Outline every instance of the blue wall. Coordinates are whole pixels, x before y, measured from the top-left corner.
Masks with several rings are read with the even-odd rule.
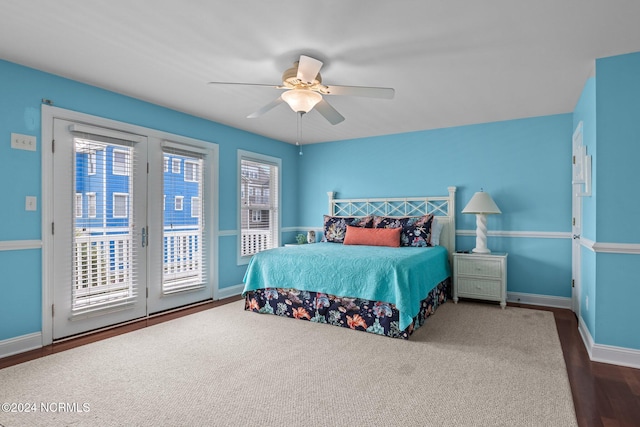
[[[640,52],[596,60],[596,109],[597,179],[594,184],[597,191],[595,225],[597,242],[605,244],[640,244],[640,228],[637,224],[640,213],[640,191],[638,185],[638,161],[640,157],[640,77]],[[595,262],[597,307],[594,338],[597,343],[628,348],[640,349],[640,334],[637,329],[640,324],[640,310],[636,307],[640,297],[640,255],[628,253],[608,253],[596,252]]]
[[[55,106],[219,144],[219,228],[223,235],[219,240],[219,266],[218,277],[219,289],[241,284],[246,266],[238,266],[236,261],[237,239],[232,233],[237,230],[237,150],[241,149],[282,158],[282,227],[294,227],[297,223],[297,173],[300,156],[294,146],[280,142],[94,87],[8,62],[0,60],[0,135],[3,141],[0,145],[0,191],[2,206],[0,212],[0,241],[41,240],[41,124],[41,99],[46,98],[52,100]],[[0,251],[0,341],[41,330],[41,294],[42,290],[41,267],[41,250]],[[37,136],[38,152],[10,149],[9,138],[11,132]],[[28,195],[38,197],[38,211],[25,212],[25,199]]]
[[[456,222],[457,230],[475,230],[475,216],[460,213],[473,194],[482,188],[489,192],[503,213],[488,218],[488,231],[523,232],[571,232],[571,152],[572,114],[564,114],[516,120],[312,145],[307,147],[300,168],[300,222],[307,226],[322,227],[322,216],[327,210],[327,191],[338,191],[338,197],[398,197],[447,194],[447,186],[458,186]],[[491,250],[509,252],[508,291],[563,297],[571,297],[571,242],[569,238],[497,237],[489,236],[488,245]],[[457,236],[457,248],[470,249],[475,245],[475,237]]]

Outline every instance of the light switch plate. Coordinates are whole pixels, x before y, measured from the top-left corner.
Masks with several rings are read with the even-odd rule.
[[[31,151],[36,151],[36,138],[35,136],[19,134],[15,133],[11,133],[11,147],[15,149],[19,149]]]
[[[25,210],[28,211],[36,211],[37,209],[37,197],[35,196],[26,196],[25,201]]]

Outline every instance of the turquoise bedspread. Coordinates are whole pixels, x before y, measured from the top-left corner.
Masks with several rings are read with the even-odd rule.
[[[243,295],[248,291],[264,288],[295,288],[301,290],[320,292],[340,296],[387,302],[395,304],[400,313],[400,329],[404,330],[418,313],[421,300],[425,298],[431,289],[450,275],[450,270],[447,251],[444,247],[403,247],[397,248],[369,246],[345,245],[334,243],[316,243],[303,245],[277,248],[258,253],[251,258],[244,279],[245,285]]]

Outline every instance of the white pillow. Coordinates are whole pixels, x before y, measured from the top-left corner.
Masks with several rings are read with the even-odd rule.
[[[440,235],[444,224],[440,221],[437,220],[437,217],[434,217],[431,226],[431,233],[430,242],[432,246],[438,246],[439,244]]]

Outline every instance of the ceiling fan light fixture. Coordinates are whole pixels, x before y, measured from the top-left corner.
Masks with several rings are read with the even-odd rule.
[[[322,100],[322,95],[317,92],[306,89],[291,89],[281,94],[282,99],[287,103],[294,112],[301,112],[308,113],[317,104]]]

